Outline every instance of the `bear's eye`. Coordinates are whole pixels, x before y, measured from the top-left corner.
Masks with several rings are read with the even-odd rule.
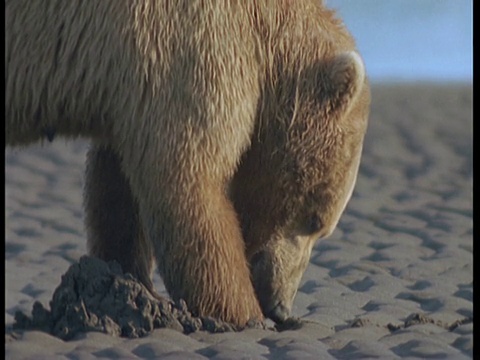
[[[314,214],[310,215],[306,224],[306,230],[308,234],[314,234],[318,232],[322,229],[323,225],[322,221],[318,215],[317,214]]]

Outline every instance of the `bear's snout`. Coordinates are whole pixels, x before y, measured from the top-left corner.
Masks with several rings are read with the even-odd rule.
[[[251,268],[254,286],[260,305],[265,316],[271,319],[278,324],[286,321],[290,316],[293,303],[298,283],[296,274],[292,274],[282,261],[278,258],[278,254],[268,248],[255,254],[251,260]]]
[[[284,323],[290,316],[290,314],[291,310],[284,305],[280,303],[279,304],[265,314],[265,316],[271,319],[276,323]]]

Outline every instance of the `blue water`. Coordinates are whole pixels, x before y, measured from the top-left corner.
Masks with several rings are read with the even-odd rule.
[[[471,82],[473,77],[473,0],[324,0],[328,7],[336,9],[343,21],[354,36],[366,66],[370,79],[375,82],[390,81],[464,81]]]

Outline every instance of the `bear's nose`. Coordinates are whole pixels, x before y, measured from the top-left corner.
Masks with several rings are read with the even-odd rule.
[[[290,309],[283,305],[283,304],[280,303],[277,305],[265,315],[276,323],[282,323],[286,321],[289,317],[290,315]]]

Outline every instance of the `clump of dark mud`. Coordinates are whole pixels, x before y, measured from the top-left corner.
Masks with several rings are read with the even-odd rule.
[[[62,277],[61,283],[56,289],[50,302],[50,310],[46,309],[40,302],[34,302],[31,318],[19,311],[15,314],[14,329],[33,330],[39,330],[47,332],[64,340],[69,340],[79,333],[91,331],[96,331],[118,336],[134,338],[146,336],[157,328],[171,328],[187,334],[196,331],[202,330],[212,332],[238,331],[242,329],[216,319],[205,317],[195,317],[188,310],[186,304],[182,301],[175,303],[167,299],[159,300],[153,297],[145,287],[129,274],[125,274],[118,263],[114,262],[107,263],[96,258],[84,256],[79,262],[72,265]],[[252,328],[265,328],[265,324],[260,322],[252,322],[246,326]]]

